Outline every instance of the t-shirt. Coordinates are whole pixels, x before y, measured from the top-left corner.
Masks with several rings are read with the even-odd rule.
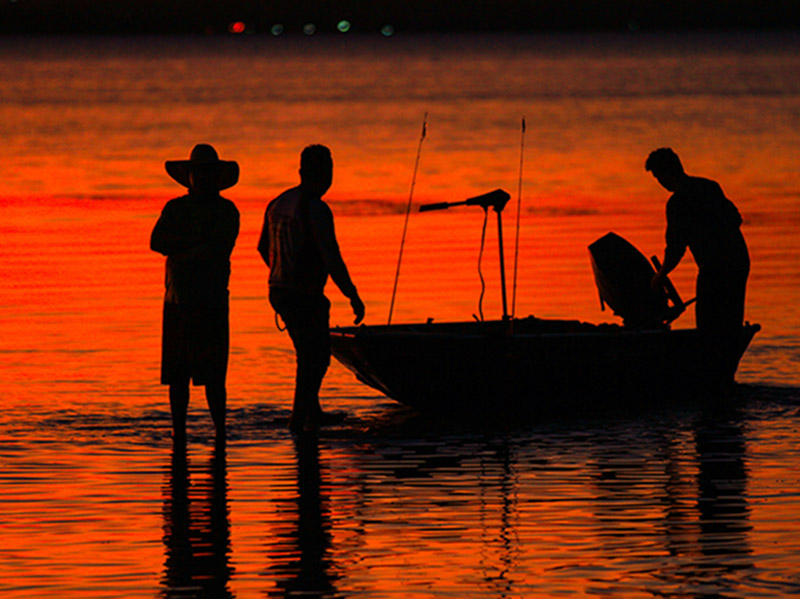
[[[277,197],[267,207],[258,248],[270,268],[269,285],[311,294],[323,293],[329,274],[346,297],[355,296],[355,290],[341,256],[335,234],[333,216],[329,206],[318,197],[305,198],[300,186],[288,190]]]
[[[736,207],[724,194],[720,186],[714,181],[697,177],[687,177],[684,183],[670,198],[667,204],[666,259],[672,257],[680,259],[688,246],[700,269],[742,270],[749,268],[749,258],[746,244],[740,229],[742,219]]]
[[[240,215],[234,203],[222,197],[208,198],[186,195],[169,201],[165,206],[151,235],[151,249],[167,256],[165,283],[165,302],[189,305],[218,305],[227,301],[230,272],[230,257],[239,231]]]

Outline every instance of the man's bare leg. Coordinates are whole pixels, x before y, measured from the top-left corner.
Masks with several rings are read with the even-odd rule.
[[[188,380],[186,383],[173,384],[169,385],[169,394],[173,431],[173,439],[177,441],[184,441],[186,437],[186,419],[190,393]]]
[[[208,406],[215,426],[216,434],[217,439],[226,437],[226,412],[227,394],[225,384],[210,384],[205,387]]]
[[[298,432],[313,432],[319,429],[322,421],[323,414],[319,399],[319,392],[329,363],[322,358],[316,361],[306,360],[298,360],[293,407],[289,425],[292,430]]]

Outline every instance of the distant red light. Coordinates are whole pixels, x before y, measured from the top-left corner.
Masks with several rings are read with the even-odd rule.
[[[229,32],[235,34],[240,34],[245,32],[246,26],[244,22],[238,21],[236,22],[232,22],[229,26]]]

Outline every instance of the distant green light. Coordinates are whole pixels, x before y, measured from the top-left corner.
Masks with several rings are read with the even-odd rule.
[[[284,33],[284,26],[281,24],[276,24],[272,26],[270,31],[273,36],[279,36]]]
[[[310,36],[315,34],[316,30],[316,26],[312,23],[307,23],[303,28],[303,33]]]
[[[347,33],[351,28],[351,23],[346,20],[342,20],[337,24],[337,28],[339,32],[343,33]]]
[[[393,26],[387,24],[382,27],[380,31],[383,36],[388,37],[392,36],[394,34],[395,30]]]

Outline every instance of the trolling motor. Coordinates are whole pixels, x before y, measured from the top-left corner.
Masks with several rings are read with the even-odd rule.
[[[473,197],[461,202],[445,202],[425,204],[420,206],[419,211],[423,212],[446,209],[452,207],[464,205],[473,206],[480,206],[486,210],[490,207],[494,208],[499,216],[510,198],[510,195],[502,189],[497,189],[488,193]]]
[[[458,202],[445,202],[426,204],[420,206],[419,211],[424,212],[438,210],[443,210],[452,207],[465,205],[470,206],[480,206],[487,212],[490,207],[494,209],[497,215],[499,256],[503,314],[503,320],[509,319],[507,303],[503,242],[502,229],[502,218],[501,214],[511,196],[505,191],[501,189],[496,190]]]

